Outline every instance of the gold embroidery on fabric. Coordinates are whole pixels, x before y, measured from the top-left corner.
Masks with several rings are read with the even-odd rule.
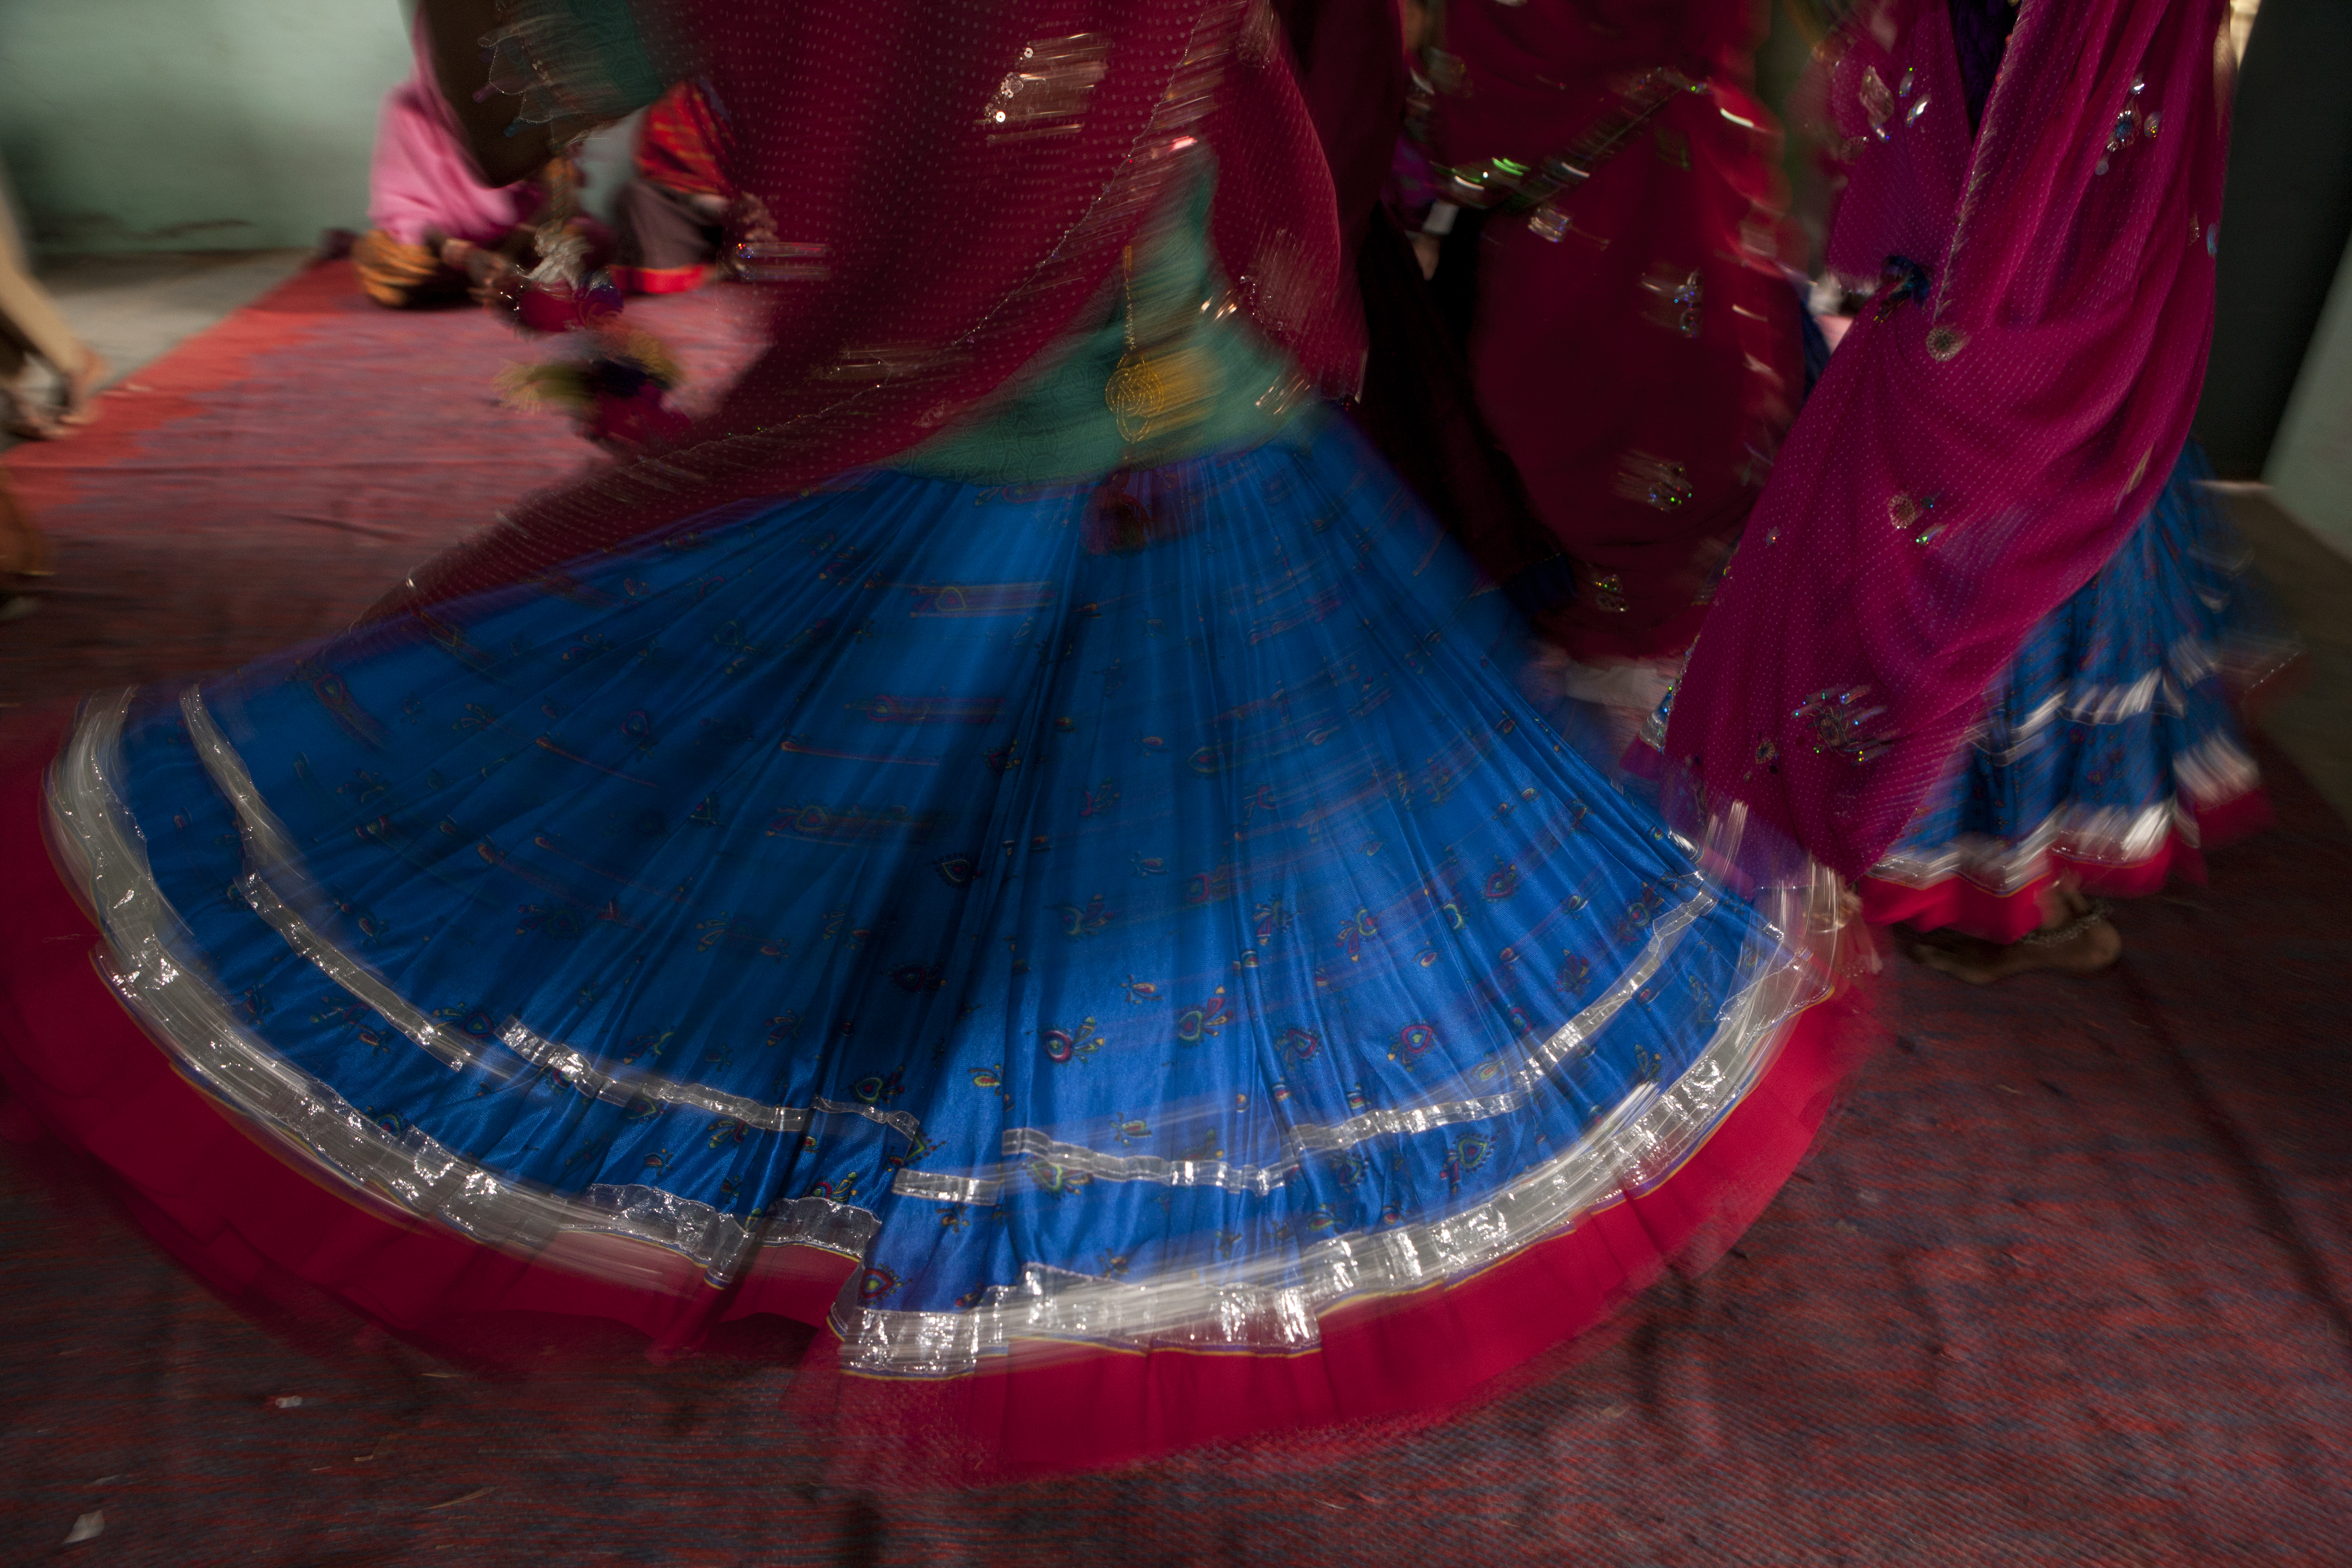
[[[1107,74],[1108,42],[1098,34],[1082,33],[1063,37],[1036,40],[1025,47],[1015,68],[1005,76],[980,118],[990,145],[1077,132],[1093,89]]]

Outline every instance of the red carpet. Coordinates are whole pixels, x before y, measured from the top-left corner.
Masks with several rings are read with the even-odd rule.
[[[2212,858],[2212,883],[2126,906],[2124,964],[2090,983],[2030,979],[1980,993],[1895,963],[1883,1006],[1894,1037],[1860,1073],[1809,1163],[1731,1256],[1703,1279],[1654,1289],[1605,1337],[1523,1373],[1480,1408],[1436,1427],[1323,1435],[989,1492],[907,1493],[822,1446],[829,1424],[795,1400],[790,1339],[667,1366],[564,1353],[528,1375],[487,1377],[436,1363],[350,1320],[266,1330],[226,1310],[163,1258],[61,1152],[0,1107],[0,1562],[305,1565],[665,1563],[1574,1564],[2346,1563],[2352,1458],[2352,1030],[2345,1026],[2344,889],[2352,887],[2352,837],[2289,764],[2267,755],[2279,826]],[[340,623],[424,554],[582,455],[553,421],[492,408],[488,378],[529,349],[472,314],[410,318],[373,311],[334,268],[309,275],[139,376],[88,437],[11,455],[10,467],[64,547],[54,603],[0,631],[0,702],[32,705],[91,686],[213,667]],[[727,358],[723,289],[650,301],[644,317],[715,375]],[[104,1533],[64,1548],[77,1517],[96,1510]]]
[[[488,523],[502,504],[581,468],[592,455],[556,416],[501,408],[492,381],[507,364],[551,355],[478,312],[394,313],[367,302],[341,262],[309,271],[131,377],[105,396],[100,421],[72,441],[16,447],[5,460],[24,500],[60,547],[57,577],[36,620],[0,637],[0,709],[240,662],[267,649],[335,629],[443,546]],[[689,371],[687,396],[710,392],[742,355],[729,323],[744,298],[714,290],[644,303],[630,313],[672,343]]]

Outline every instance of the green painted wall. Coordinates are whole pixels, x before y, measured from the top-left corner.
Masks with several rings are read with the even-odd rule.
[[[0,148],[38,247],[52,252],[307,247],[327,226],[364,227],[367,160],[380,97],[410,68],[406,23],[402,0],[0,0]]]
[[[2347,250],[2338,268],[2330,298],[2305,354],[2292,395],[2270,451],[2265,475],[2281,504],[2348,557],[2352,557],[2352,248]]]
[[[53,254],[135,250],[245,249],[308,247],[328,227],[365,228],[368,160],[382,96],[411,69],[408,21],[414,6],[404,0],[0,0],[0,153],[36,248]],[[592,139],[583,151],[586,207],[602,216],[627,172],[635,118]]]

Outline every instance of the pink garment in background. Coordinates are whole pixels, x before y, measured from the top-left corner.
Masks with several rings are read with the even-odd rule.
[[[456,120],[437,90],[421,16],[413,36],[416,65],[410,77],[385,95],[371,163],[369,216],[372,226],[406,245],[421,245],[427,228],[482,245],[494,244],[533,216],[541,199],[535,182],[529,179],[501,187],[484,186],[466,148]]]
[[[2209,343],[2227,121],[2226,0],[2070,0],[2024,8],[1971,154],[1943,0],[1883,0],[1852,25],[1827,67],[1828,107],[1854,164],[1843,258],[1877,226],[1874,246],[1920,245],[1931,283],[1920,300],[1882,292],[1838,352],[1782,450],[1675,700],[1666,750],[1687,764],[1714,813],[1739,803],[1844,875],[1861,877],[1895,840],[1982,709],[1985,690],[2036,623],[2090,579],[2155,500],[2186,437]],[[1937,232],[1904,226],[1904,206],[1954,214]],[[1956,205],[1937,188],[1957,168]]]

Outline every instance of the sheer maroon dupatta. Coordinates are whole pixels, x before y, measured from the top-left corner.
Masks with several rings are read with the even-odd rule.
[[[1742,805],[1843,874],[1859,877],[1897,838],[2032,626],[2090,578],[2150,506],[2185,440],[2210,339],[2230,79],[2225,0],[2027,0],[1972,150],[1942,0],[1884,0],[1852,24],[1828,72],[1831,113],[1853,139],[1853,183],[1840,217],[1839,253],[1916,245],[1925,283],[1885,289],[1837,353],[1779,458],[1675,701],[1666,750],[1687,764],[1711,812]]]
[[[771,297],[768,347],[679,445],[527,501],[492,530],[434,561],[373,613],[379,617],[491,587],[540,579],[582,555],[669,531],[697,514],[737,500],[790,492],[907,450],[974,405],[1055,340],[1100,291],[1136,228],[1190,159],[1213,155],[1218,186],[1212,237],[1240,304],[1317,384],[1347,392],[1360,365],[1360,326],[1339,284],[1339,237],[1329,175],[1263,0],[679,0],[639,8],[664,25],[664,74],[698,77],[729,128],[734,183],[762,199],[776,220],[777,242],[751,261]]]

